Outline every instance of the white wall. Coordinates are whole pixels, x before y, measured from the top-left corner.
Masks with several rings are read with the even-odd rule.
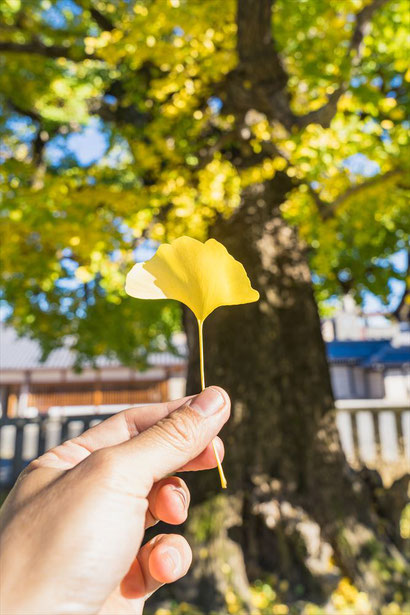
[[[404,367],[402,368],[394,368],[386,369],[384,378],[385,394],[385,398],[391,400],[402,400],[410,404],[410,370]]]
[[[379,399],[385,397],[384,386],[384,374],[380,371],[368,370],[366,375],[368,382],[368,397],[372,399]]]
[[[168,381],[168,394],[169,400],[173,400],[178,399],[185,396],[186,382],[186,377],[171,377]]]
[[[332,365],[330,368],[330,373],[333,392],[335,399],[342,399],[351,398],[352,396],[349,371],[351,368],[347,366],[343,365]]]
[[[363,398],[368,396],[367,387],[366,376],[366,372],[362,367],[358,366],[351,367],[352,373],[353,387],[353,391],[351,391],[352,395],[356,398]]]

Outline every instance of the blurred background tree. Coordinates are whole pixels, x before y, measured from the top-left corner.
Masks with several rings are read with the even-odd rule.
[[[148,350],[170,347],[172,334],[180,325],[180,311],[174,304],[137,302],[124,296],[124,277],[135,257],[152,253],[153,241],[165,241],[185,233],[201,240],[214,235],[243,263],[262,298],[258,304],[215,313],[207,325],[208,381],[227,386],[233,401],[233,418],[226,432],[231,495],[213,498],[215,531],[206,527],[207,503],[197,507],[190,528],[200,552],[195,593],[208,609],[218,604],[231,586],[247,602],[247,580],[272,572],[289,581],[288,600],[315,596],[323,600],[343,574],[370,593],[375,607],[402,590],[405,573],[397,524],[405,494],[404,480],[385,493],[376,475],[355,474],[346,464],[336,434],[331,390],[317,306],[337,294],[352,293],[359,302],[368,290],[387,302],[390,277],[405,279],[388,258],[407,245],[410,222],[406,202],[408,72],[406,54],[408,7],[406,0],[307,0],[295,3],[284,0],[142,0],[138,1],[4,0],[0,4],[2,236],[3,297],[9,322],[20,332],[40,339],[45,354],[69,336],[79,362],[106,353],[132,365],[143,365]],[[197,347],[189,313],[183,317],[190,352],[188,390],[198,390]],[[212,497],[217,486],[214,474],[191,482],[196,503]],[[72,144],[88,133],[96,149],[81,160]]]

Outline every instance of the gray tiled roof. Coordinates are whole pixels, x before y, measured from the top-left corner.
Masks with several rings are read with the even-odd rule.
[[[0,370],[7,370],[55,369],[69,369],[73,367],[75,360],[75,353],[71,351],[68,347],[63,347],[52,351],[44,362],[41,361],[41,350],[39,344],[35,341],[25,337],[18,337],[14,329],[10,327],[1,326],[0,331]],[[169,366],[182,365],[186,362],[183,358],[175,356],[167,352],[162,353],[154,353],[150,355],[149,360],[150,365],[154,367],[159,366]],[[118,361],[102,356],[97,359],[97,367],[119,367],[122,365]]]

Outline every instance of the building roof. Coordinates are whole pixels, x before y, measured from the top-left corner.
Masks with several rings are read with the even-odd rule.
[[[380,350],[365,361],[365,366],[378,365],[376,364],[387,365],[400,365],[406,363],[410,363],[410,346],[400,346],[396,347],[390,344],[385,344]]]
[[[45,361],[41,361],[42,352],[39,343],[27,337],[19,337],[13,328],[1,326],[0,331],[0,370],[7,370],[64,369],[73,369],[75,362],[75,353],[68,347],[62,347],[51,352]],[[148,359],[149,365],[153,367],[165,367],[185,364],[185,359],[174,355],[168,352],[161,353],[152,353]],[[103,356],[97,358],[96,362],[97,368],[110,367],[121,367],[120,362]]]
[[[75,354],[68,346],[52,351],[45,361],[41,361],[41,349],[39,343],[26,337],[18,337],[14,329],[10,327],[0,327],[0,370],[72,369],[75,365]],[[410,363],[410,345],[394,345],[391,340],[341,341],[336,340],[326,343],[328,360],[332,364],[342,364],[359,365],[366,367],[385,365],[401,365],[405,363]],[[149,365],[153,367],[169,367],[185,364],[185,358],[166,352],[159,352],[150,354],[148,359]],[[98,368],[111,367],[121,367],[121,362],[102,356],[97,358],[96,364]]]
[[[404,363],[410,363],[410,345],[394,346],[391,340],[363,340],[340,341],[336,340],[327,343],[327,355],[330,363],[338,364],[360,365],[364,367],[370,367],[378,365],[401,365]]]
[[[388,344],[388,340],[368,340],[364,341],[360,340],[342,340],[344,341],[334,340],[326,344],[328,357],[329,361],[335,363],[340,362],[344,363],[348,362],[353,364],[358,363],[378,352],[382,347]]]

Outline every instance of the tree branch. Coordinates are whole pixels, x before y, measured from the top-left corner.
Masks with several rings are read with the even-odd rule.
[[[31,109],[24,109],[11,100],[10,99],[6,99],[6,105],[10,107],[13,111],[21,115],[23,115],[28,117],[34,121],[40,123],[42,119],[40,114],[37,112]]]
[[[288,76],[272,39],[271,14],[274,0],[238,0],[237,22],[238,26],[237,45],[239,60],[237,68],[227,75],[227,107],[236,112],[246,113],[251,107],[263,113],[271,120],[279,120],[288,130],[296,126],[302,128],[312,123],[318,123],[324,127],[328,127],[337,110],[338,101],[348,88],[352,70],[359,64],[363,52],[362,43],[374,13],[390,0],[374,0],[357,13],[345,60],[349,65],[348,76],[329,97],[327,103],[319,109],[297,117],[291,110],[289,97],[286,91]]]
[[[99,27],[104,31],[112,31],[114,28],[114,26],[110,20],[105,16],[94,8],[91,8],[90,11],[92,17]]]
[[[89,113],[93,115],[98,115],[103,120],[107,122],[116,122],[119,124],[129,124],[135,127],[141,127],[145,125],[151,117],[151,114],[142,112],[134,105],[123,106],[116,104],[110,104],[106,102],[101,98],[90,100],[88,105]]]
[[[17,43],[10,41],[5,42],[0,42],[0,52],[3,51],[17,53],[32,53],[45,56],[52,58],[67,57],[68,55],[68,49],[64,47],[55,45],[47,46],[38,41],[34,41],[27,43]]]
[[[52,138],[62,129],[62,124],[58,124],[54,122],[49,122],[46,128],[43,118],[38,112],[31,109],[24,109],[10,99],[6,99],[6,105],[15,112],[21,115],[28,117],[37,124],[36,135],[32,143],[32,152],[31,161],[34,167],[34,170],[30,184],[33,190],[38,190],[42,188],[44,184],[44,179],[47,168],[44,157],[45,147],[50,138]]]
[[[96,23],[102,31],[112,31],[115,27],[111,20],[92,5],[93,3],[82,0],[76,0],[76,4],[80,6],[81,8],[90,12],[91,16]]]
[[[326,208],[330,206],[330,203],[327,203],[321,199],[319,195],[312,187],[309,182],[309,184],[307,184],[308,188],[308,190],[316,205],[320,215],[323,220],[325,216],[325,214]]]
[[[340,195],[332,202],[327,202],[322,200],[317,192],[309,185],[309,191],[317,206],[322,220],[327,220],[334,216],[338,207],[351,197],[388,180],[402,174],[402,170],[398,168],[394,168],[381,175],[378,175],[362,182],[362,183],[353,185]]]
[[[407,251],[407,261],[406,282],[406,286],[403,293],[399,304],[396,309],[393,313],[393,315],[397,320],[399,322],[410,322],[410,258],[410,248]]]
[[[0,52],[22,53],[39,55],[50,58],[55,59],[63,57],[72,60],[92,59],[94,56],[91,54],[81,54],[73,53],[72,48],[59,45],[45,45],[39,40],[33,40],[26,43],[18,43],[10,41],[6,41],[0,42]]]
[[[286,89],[288,77],[272,37],[272,8],[274,0],[238,0],[237,19],[238,30],[237,39],[237,48],[239,59],[238,66],[226,76],[226,90],[227,96],[226,107],[232,109],[235,114],[244,114],[251,109],[255,109],[265,114],[271,119],[278,120],[289,129],[294,123],[294,116],[291,110],[289,98]]]
[[[370,23],[374,13],[391,0],[373,0],[370,4],[366,5],[362,10],[357,13],[352,36],[349,45],[345,60],[350,62],[348,76],[328,98],[328,102],[318,109],[296,118],[296,122],[300,127],[304,127],[312,123],[318,124],[324,127],[328,127],[337,110],[338,101],[348,88],[352,71],[361,61],[363,50],[362,42],[370,26]]]
[[[41,130],[41,125],[33,142],[32,161],[34,168],[34,172],[31,181],[31,188],[36,191],[44,187],[44,180],[47,168],[44,157],[46,143],[49,138],[48,132]]]
[[[273,0],[260,0],[256,3],[251,0],[238,0],[237,15],[238,32],[237,41],[237,48],[240,62],[243,63],[261,64],[261,58],[265,58],[265,53],[271,54],[273,44],[271,30],[271,17]]]
[[[62,45],[45,45],[40,39],[36,38],[26,43],[17,43],[13,41],[6,41],[0,42],[0,52],[27,53],[31,53],[54,59],[65,58],[76,61],[80,61],[84,59],[92,59],[96,56],[92,54],[85,54],[82,49],[80,54],[78,49],[73,49],[73,47],[66,47]],[[91,2],[80,0],[75,1],[81,8],[90,12],[92,18],[102,31],[112,31],[115,27],[108,17],[92,6]],[[20,32],[21,30],[11,27],[0,25],[0,29]]]

